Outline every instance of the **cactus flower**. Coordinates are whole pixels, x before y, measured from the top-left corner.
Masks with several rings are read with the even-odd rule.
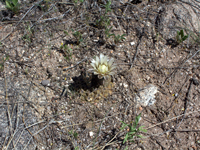
[[[114,63],[114,59],[113,58],[109,59],[107,58],[109,57],[102,55],[104,54],[100,54],[100,57],[97,56],[95,60],[94,58],[91,62],[91,66],[94,67],[90,70],[94,71],[94,73],[96,76],[97,74],[100,79],[102,78],[106,78],[112,75],[114,75],[116,66]]]

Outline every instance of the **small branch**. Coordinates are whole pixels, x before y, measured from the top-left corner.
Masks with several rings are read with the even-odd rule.
[[[200,129],[185,129],[179,130],[181,129],[176,129],[173,131],[180,132],[200,132]]]
[[[12,138],[12,122],[10,112],[9,108],[10,110],[8,97],[7,90],[7,83],[6,79],[7,81],[6,76],[6,71],[4,74],[5,89],[5,98],[7,102],[7,111],[9,123],[10,131],[11,137],[10,135],[9,142]],[[8,143],[5,149],[8,149],[9,145],[9,143]],[[5,139],[4,143],[5,145],[6,137]],[[4,65],[4,69],[5,71],[5,67]],[[7,135],[6,136],[7,138]],[[3,146],[4,148],[4,145]]]
[[[178,69],[182,67],[185,63],[194,57],[195,57],[198,52],[200,52],[200,50],[198,50],[198,51],[194,53],[191,57],[186,60],[185,62],[181,63],[182,64],[175,68],[175,69],[165,80],[163,83],[164,85],[168,79],[170,79],[173,74],[177,72]]]
[[[130,69],[133,67],[133,64],[136,59],[136,58],[138,51],[138,47],[144,34],[144,29],[143,27],[142,32],[138,40],[137,46],[136,47],[136,51],[134,55]]]
[[[0,42],[4,41],[5,39],[9,37],[20,23],[25,17],[33,8],[34,7],[40,4],[43,0],[41,0],[41,1],[33,5],[25,14],[20,20],[14,27],[11,32],[7,34],[4,38],[2,38]]]
[[[84,61],[88,59],[87,57],[82,60],[78,62],[78,63],[71,67],[69,67],[65,69],[64,66],[61,68],[64,68],[63,71],[66,71],[70,69],[74,68],[78,65]]]
[[[197,112],[200,112],[200,110],[192,112],[191,112],[177,116],[172,118],[159,123],[145,129],[147,130],[162,124],[176,119],[185,115],[189,115]]]
[[[185,103],[183,115],[183,117],[178,126],[176,126],[176,128],[177,130],[180,126],[185,117],[185,113],[186,113],[188,106],[187,108],[188,104],[188,101],[190,101],[189,97],[189,93],[190,93],[193,82],[193,78],[192,80],[191,78],[189,86],[188,91],[186,94]]]

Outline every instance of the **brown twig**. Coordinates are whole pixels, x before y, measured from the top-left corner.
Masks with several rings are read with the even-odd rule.
[[[2,38],[0,42],[4,41],[5,39],[9,37],[20,23],[26,16],[34,7],[39,5],[43,0],[41,0],[41,1],[33,5],[25,14],[20,20],[14,27],[11,32],[7,34],[4,38]]]
[[[156,124],[147,128],[147,130],[162,124],[176,119],[185,115],[189,115],[197,112],[200,112],[200,110],[192,112],[191,112],[177,116],[170,119],[164,121]]]
[[[139,36],[138,42],[136,46],[136,51],[133,58],[130,68],[130,70],[133,66],[133,64],[136,59],[138,51],[138,48],[141,42],[142,38],[144,35],[144,28],[142,28],[142,32],[140,34],[140,38]]]
[[[7,102],[7,111],[9,123],[10,128],[10,132],[11,136],[10,137],[8,141],[9,141],[5,149],[8,149],[10,141],[12,141],[10,139],[12,139],[12,122],[10,112],[9,108],[10,110],[8,97],[7,88],[7,83],[6,79],[7,81],[6,76],[6,70],[4,74],[5,89],[5,98]],[[5,138],[5,140],[3,146],[3,148],[5,143],[7,138]],[[4,65],[4,69],[5,71],[5,67]],[[6,136],[7,137],[8,133]]]
[[[194,57],[195,57],[198,52],[200,52],[200,50],[197,51],[190,57],[185,61],[181,63],[178,67],[176,67],[172,73],[167,77],[163,83],[164,84],[165,84],[167,80],[171,78],[172,75],[176,73],[178,69],[182,67],[185,63]]]

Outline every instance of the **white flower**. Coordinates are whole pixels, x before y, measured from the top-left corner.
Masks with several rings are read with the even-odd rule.
[[[92,71],[94,71],[94,74],[99,76],[99,78],[103,78],[103,77],[105,78],[109,76],[114,75],[116,66],[114,63],[114,59],[113,58],[109,59],[107,58],[109,57],[102,55],[104,54],[100,54],[100,57],[97,56],[95,60],[94,58],[91,62],[91,66],[93,67]]]

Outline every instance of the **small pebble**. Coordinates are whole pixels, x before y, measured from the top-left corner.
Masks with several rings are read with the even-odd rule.
[[[124,83],[123,83],[124,88],[127,88],[128,86],[128,84]]]
[[[199,84],[198,80],[193,78],[193,84],[195,85],[199,85]]]
[[[132,46],[135,45],[135,42],[130,42],[131,47]]]
[[[50,86],[50,81],[48,80],[44,80],[40,83],[44,86]]]
[[[89,134],[90,137],[93,137],[94,133],[95,132],[90,131]]]

